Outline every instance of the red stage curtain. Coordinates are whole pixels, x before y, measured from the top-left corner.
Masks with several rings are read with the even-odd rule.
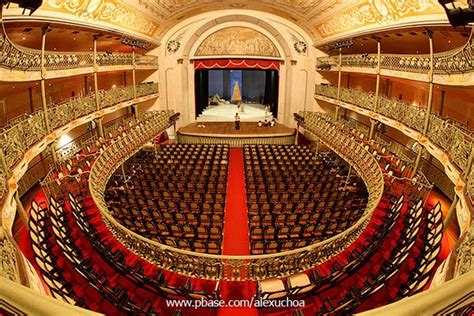
[[[213,69],[220,68],[218,69],[229,68],[252,69],[263,69],[267,70],[270,69],[275,70],[279,70],[280,65],[280,61],[274,60],[243,59],[208,59],[206,60],[194,60],[195,69]]]

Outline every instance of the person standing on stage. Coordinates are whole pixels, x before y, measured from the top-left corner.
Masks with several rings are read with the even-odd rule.
[[[235,130],[240,130],[240,117],[238,113],[236,113],[235,118]]]
[[[270,105],[266,104],[264,107],[265,115],[265,120],[266,120],[268,115],[270,111]]]

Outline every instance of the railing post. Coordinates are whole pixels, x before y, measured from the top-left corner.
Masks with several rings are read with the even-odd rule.
[[[443,232],[446,231],[446,230],[452,219],[455,213],[456,207],[458,203],[459,199],[458,195],[456,194],[455,193],[454,199],[449,210],[448,210],[447,214],[443,223]]]
[[[103,117],[101,117],[97,119],[97,128],[99,135],[99,137],[104,137],[104,133],[103,122],[102,123]]]
[[[59,166],[58,161],[57,153],[56,152],[55,148],[57,145],[57,141],[53,141],[49,146],[51,152],[51,156],[53,163],[56,168]]]
[[[139,116],[138,109],[139,111],[139,105],[137,104],[133,104],[132,106],[134,109],[134,117],[136,120]]]
[[[377,110],[378,104],[380,91],[380,87],[381,59],[381,38],[377,37],[375,37],[375,38],[377,42],[377,59],[376,78],[376,88],[374,101],[373,110],[375,113]]]
[[[98,72],[97,53],[97,42],[98,38],[102,35],[96,33],[93,37],[94,41],[93,42],[93,68],[94,74],[93,72],[94,83],[95,101],[97,110],[100,110],[100,103],[98,87]]]
[[[427,133],[429,126],[430,118],[432,110],[433,100],[434,87],[433,78],[434,65],[433,61],[434,57],[433,42],[433,32],[427,28],[426,32],[429,38],[430,58],[430,69],[428,73],[429,89],[428,102],[426,111],[423,132],[424,137]]]
[[[343,47],[339,48],[339,54],[338,73],[338,78],[337,97],[338,102],[340,99],[341,90],[342,72],[342,48]],[[341,106],[337,105],[335,111],[335,119],[337,122],[339,115],[339,111],[340,107]]]
[[[298,145],[298,138],[300,125],[298,121],[297,123],[297,126],[295,140],[295,145]]]
[[[52,132],[51,131],[47,106],[46,93],[45,82],[46,78],[45,55],[46,34],[50,31],[50,27],[51,26],[47,25],[42,28],[41,56],[41,91],[42,107],[44,114],[44,119],[46,128],[48,133]]]
[[[415,162],[413,170],[411,177],[413,178],[417,173],[419,169],[423,152],[423,148],[420,144],[419,148]]]
[[[29,231],[29,219],[19,196],[18,190],[14,193],[14,197],[17,204],[17,208],[19,211],[20,216],[22,220],[24,223],[26,230]]]
[[[135,99],[137,98],[136,79],[136,61],[135,46],[132,46],[132,75],[133,93],[133,98]]]
[[[369,136],[369,140],[373,139],[374,135],[375,129],[376,120],[374,119],[370,119],[371,126],[370,127]]]
[[[463,173],[463,174],[467,180],[471,172],[474,164],[474,144],[472,145],[471,146],[471,152],[467,163],[466,168]]]

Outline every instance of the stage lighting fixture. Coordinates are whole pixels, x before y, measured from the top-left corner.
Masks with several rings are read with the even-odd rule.
[[[355,43],[351,40],[353,39],[348,39],[350,40],[344,40],[336,42],[333,44],[332,44],[329,46],[330,50],[334,50],[335,49],[351,47]]]
[[[453,27],[462,26],[466,26],[474,22],[474,0],[469,0],[465,3],[460,1],[452,0],[437,0],[446,12],[448,19],[450,23]]]
[[[332,66],[331,65],[326,63],[321,63],[323,64],[320,64],[317,66],[318,70],[331,70]]]
[[[8,6],[11,3],[16,3],[21,8],[23,8],[23,14],[25,14],[26,10],[29,10],[29,15],[31,15],[42,5],[43,1],[44,0],[0,0],[0,4],[3,6],[4,5]]]
[[[140,48],[147,51],[149,48],[149,44],[137,39],[134,39],[126,37],[121,40],[122,44],[134,47]]]

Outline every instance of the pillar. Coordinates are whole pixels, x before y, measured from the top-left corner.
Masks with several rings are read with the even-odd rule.
[[[427,106],[423,130],[423,135],[427,136],[426,135],[429,127],[429,123],[432,110],[433,102],[434,85],[433,78],[434,65],[433,60],[434,56],[433,45],[433,32],[430,30],[426,30],[427,33],[429,38],[430,58],[430,69],[428,73],[429,89],[428,101]]]
[[[376,36],[377,46],[377,59],[376,78],[376,88],[374,101],[373,110],[375,113],[377,110],[379,100],[380,88],[380,80],[381,74],[380,76],[381,68],[381,38],[377,37]]]
[[[95,97],[96,109],[100,110],[101,105],[100,104],[99,94],[98,87],[98,74],[97,53],[97,42],[98,38],[102,35],[99,34],[95,34],[93,38],[93,66],[94,74],[93,72],[94,86]]]
[[[373,139],[374,135],[375,129],[376,120],[372,119],[370,119],[370,124],[371,122],[369,136],[369,140]]]
[[[443,225],[443,232],[446,231],[446,230],[450,223],[455,213],[457,204],[458,204],[459,198],[457,194],[455,194],[454,199],[452,202],[451,206],[444,220]]]
[[[136,61],[135,46],[133,46],[132,49],[132,76],[133,94],[133,98],[135,99],[137,98],[136,79]]]
[[[21,201],[18,191],[17,191],[14,193],[14,197],[17,204],[17,209],[24,224],[27,231],[29,230],[29,219]]]
[[[46,92],[45,84],[46,78],[45,55],[46,34],[50,31],[50,27],[51,26],[47,25],[42,28],[41,56],[41,91],[42,107],[44,114],[44,119],[46,128],[49,134],[50,131],[51,133],[51,128],[50,128],[48,111],[47,107]]]
[[[342,71],[342,48],[343,47],[339,48],[339,53],[338,72],[338,78],[337,95],[337,99],[339,102],[340,98],[341,89]],[[335,118],[336,122],[338,120],[340,107],[339,105],[336,105],[335,114]]]

